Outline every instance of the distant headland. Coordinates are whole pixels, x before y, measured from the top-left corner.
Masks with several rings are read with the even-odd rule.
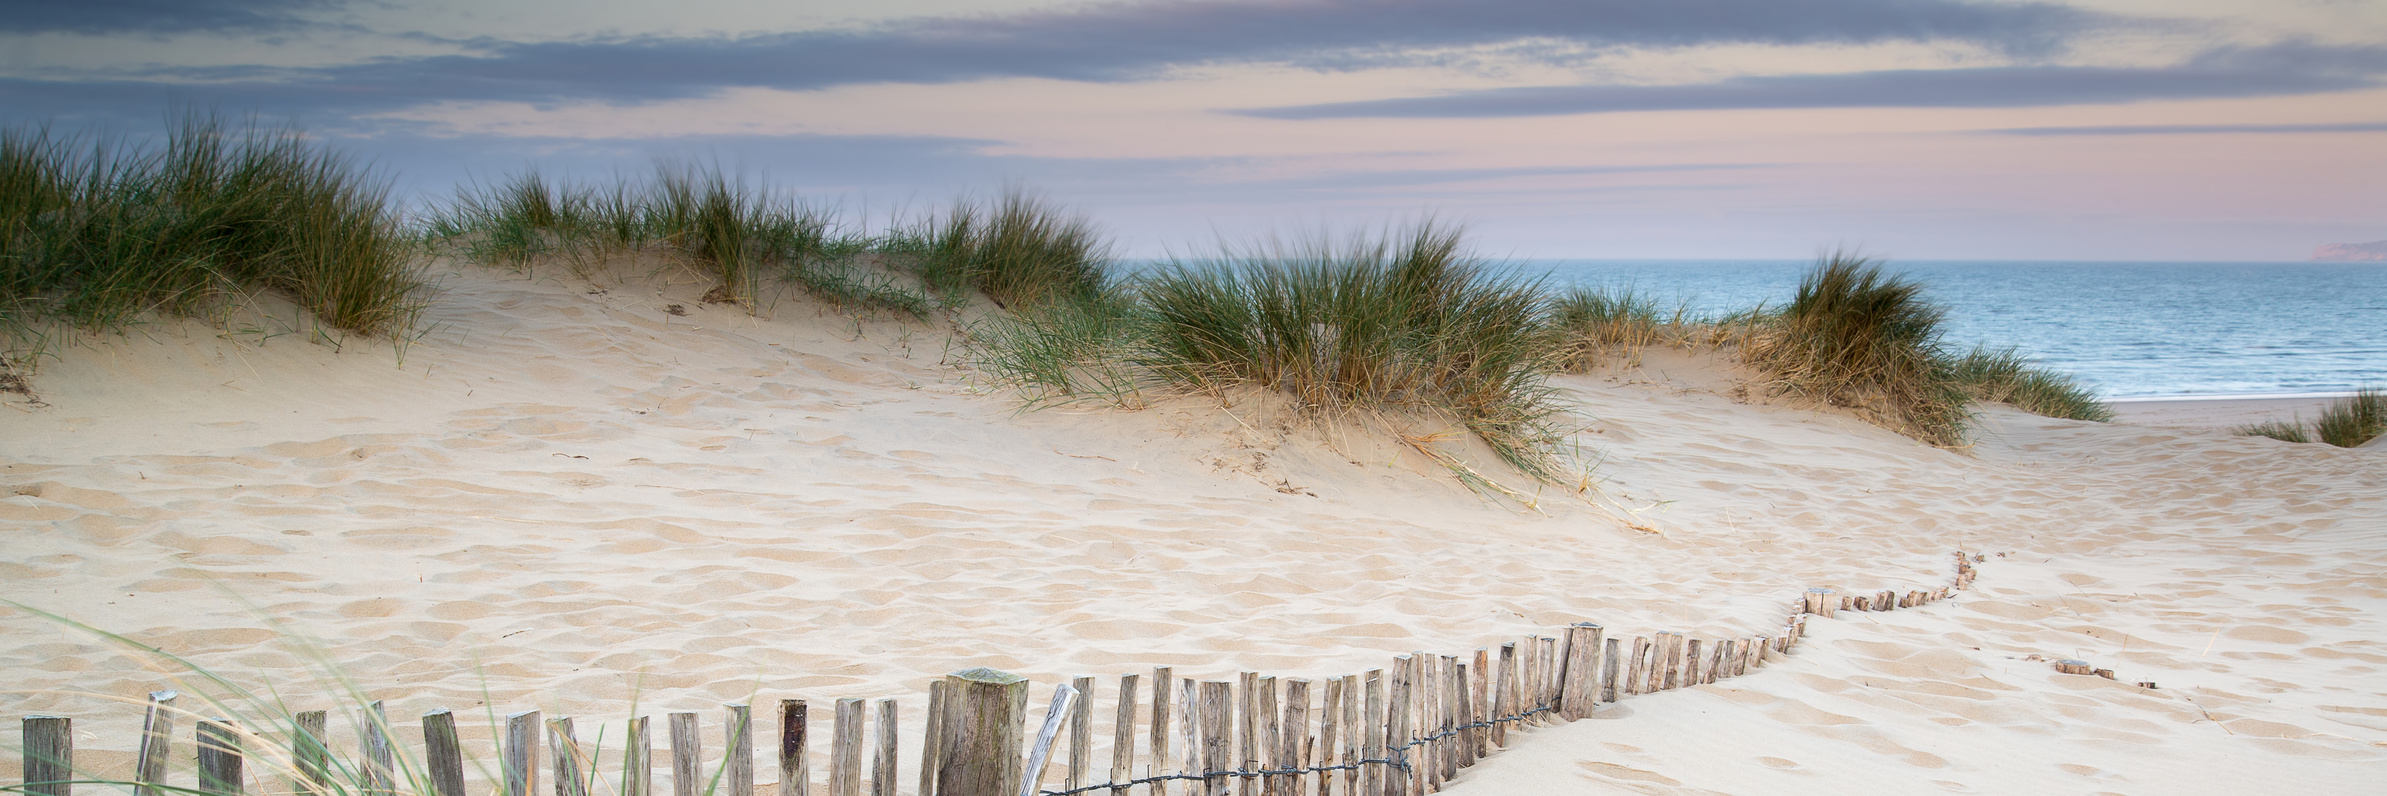
[[[2353,262],[2358,261],[2387,261],[2387,240],[2362,243],[2343,243],[2323,245],[2315,250],[2311,259],[2317,261]]]

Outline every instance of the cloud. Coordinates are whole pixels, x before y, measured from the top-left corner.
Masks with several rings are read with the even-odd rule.
[[[0,32],[101,34],[125,32],[166,33],[187,31],[282,30],[306,24],[293,12],[336,5],[335,0],[15,0],[0,17]]]
[[[2011,128],[1975,131],[1980,133],[2025,136],[2095,136],[2227,134],[2294,134],[2387,132],[2387,122],[2364,123],[2268,124],[2199,124],[2083,126]]]
[[[1964,42],[2010,52],[2044,53],[2077,31],[2115,22],[2104,16],[2049,3],[1980,3],[1955,0],[1491,0],[1452,4],[1411,0],[1311,0],[1296,2],[1119,2],[1008,15],[909,18],[872,27],[717,38],[638,38],[557,42],[478,42],[475,54],[393,59],[320,69],[176,71],[156,76],[156,82],[201,83],[193,92],[283,93],[289,102],[357,109],[387,108],[440,99],[546,102],[580,100],[643,101],[703,96],[731,86],[805,90],[864,83],[940,83],[1011,77],[1101,81],[1142,80],[1175,68],[1228,63],[1281,62],[1328,70],[1436,62],[1451,49],[1533,42],[1570,45],[1530,50],[1545,53],[1618,47],[1681,47],[1723,44],[1850,45],[1892,41]],[[53,24],[151,26],[264,24],[312,0],[271,0],[258,4],[211,0],[186,8],[170,0],[140,1],[71,14],[59,3]]]
[[[1400,98],[1243,110],[1244,115],[1289,120],[1353,118],[1477,118],[1653,111],[1895,107],[1908,108],[2000,108],[2327,93],[2379,87],[2387,70],[2387,47],[2325,47],[2292,43],[2261,48],[2215,50],[2173,67],[2139,68],[2034,65],[1733,78],[1709,83],[1668,85],[1591,85],[1506,88],[1426,97]]]

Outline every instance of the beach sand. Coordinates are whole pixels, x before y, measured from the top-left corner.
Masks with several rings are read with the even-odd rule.
[[[2312,422],[2337,396],[2332,395],[2286,397],[2125,399],[2110,402],[2118,421],[2129,424],[2173,428],[2228,430],[2265,421]]]
[[[484,715],[532,709],[579,717],[584,738],[628,715],[807,697],[822,735],[828,699],[899,696],[907,727],[918,727],[929,679],[982,665],[1032,676],[1038,703],[1064,677],[1178,667],[1179,675],[1222,680],[1243,669],[1317,678],[1377,669],[1412,649],[1452,654],[1588,620],[1626,637],[1662,630],[1741,637],[1774,629],[1805,587],[1920,590],[1946,584],[1954,550],[1987,555],[1972,590],[1924,609],[1813,620],[1798,652],[1747,677],[1605,705],[1593,719],[1527,732],[1452,783],[1453,793],[2080,793],[2369,792],[2387,758],[2387,451],[2280,443],[2191,428],[2072,422],[1989,408],[1970,454],[1938,450],[1840,415],[1735,400],[1730,366],[1674,351],[1650,351],[1640,368],[1559,380],[1582,403],[1593,493],[1541,488],[1534,509],[1475,495],[1418,454],[1346,429],[1310,432],[1256,400],[1229,411],[1189,397],[1130,412],[1086,405],[1022,413],[1010,398],[973,386],[940,333],[787,303],[764,318],[697,300],[702,284],[514,275],[468,268],[446,274],[422,336],[406,347],[223,335],[189,323],[68,346],[33,381],[44,405],[0,408],[0,597],[86,621],[281,693],[295,710],[340,707],[307,659],[318,652],[403,722],[437,706],[458,711],[469,744],[487,744]],[[1,712],[77,715],[78,764],[122,777],[140,712],[98,697],[137,700],[166,677],[104,643],[21,611],[0,611]],[[2055,673],[2046,659],[2070,657],[2115,670],[2119,681]]]

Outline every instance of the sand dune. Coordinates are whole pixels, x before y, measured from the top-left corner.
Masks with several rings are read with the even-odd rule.
[[[1586,410],[1597,500],[1546,488],[1533,511],[1476,496],[1400,445],[1293,430],[1260,401],[1230,412],[1190,398],[1131,412],[1085,407],[1029,412],[973,386],[937,334],[785,303],[766,318],[696,301],[700,286],[457,270],[422,337],[404,348],[222,337],[192,325],[69,347],[34,382],[47,406],[0,410],[1,596],[127,634],[320,707],[303,654],[278,640],[301,634],[396,713],[537,709],[596,721],[750,698],[901,696],[916,717],[930,677],[986,665],[1053,681],[1167,665],[1203,678],[1251,669],[1315,678],[1361,671],[1407,650],[1458,651],[1590,619],[1621,633],[1752,634],[1772,627],[1800,588],[1933,588],[1958,548],[1989,554],[1973,591],[1925,609],[1815,621],[1799,653],[1751,678],[1628,700],[1585,722],[1530,733],[1453,784],[1462,793],[2236,792],[2293,777],[2306,792],[2367,791],[2387,757],[2387,460],[2380,452],[1987,411],[1971,456],[1933,449],[1838,415],[1735,401],[1730,370],[1700,357],[1654,351],[1634,370],[1564,379]],[[138,710],[103,711],[79,691],[136,699],[161,678],[98,642],[13,611],[0,620],[9,712],[62,711],[82,718],[86,765],[125,767]],[[2053,672],[2050,657],[2079,657],[2116,671],[2121,682]]]

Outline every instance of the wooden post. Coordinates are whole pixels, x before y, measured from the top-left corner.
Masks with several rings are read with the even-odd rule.
[[[896,796],[899,762],[899,732],[898,703],[889,697],[874,701],[876,714],[873,720],[875,736],[875,756],[873,761],[870,792],[872,796]]]
[[[2075,659],[2060,659],[2053,662],[2054,667],[2059,673],[2085,675],[2093,673],[2094,669],[2092,665],[2086,661]]]
[[[697,715],[692,712],[674,712],[667,715],[668,732],[671,741],[674,796],[702,796],[704,789],[701,777],[701,738],[699,732]]]
[[[1284,681],[1281,733],[1277,769],[1296,771],[1305,768],[1305,754],[1311,745],[1311,736],[1309,728],[1310,680],[1293,678]],[[1302,796],[1302,777],[1299,773],[1277,774],[1278,793],[1284,796]]]
[[[1417,698],[1419,666],[1416,657],[1404,655],[1395,657],[1394,678],[1390,686],[1391,694],[1388,698],[1389,721],[1394,730],[1388,737],[1388,758],[1407,768],[1394,777],[1394,793],[1422,796],[1425,767],[1420,758],[1419,747],[1413,744],[1418,733],[1414,731],[1418,725]]]
[[[1457,766],[1462,767],[1472,766],[1478,757],[1476,741],[1479,730],[1473,726],[1476,706],[1471,698],[1473,691],[1469,686],[1471,670],[1469,664],[1463,659],[1455,664],[1452,686],[1454,757]]]
[[[1599,691],[1601,703],[1615,703],[1619,697],[1618,685],[1620,668],[1623,664],[1621,652],[1621,638],[1610,637],[1605,639],[1603,649]]]
[[[38,796],[71,796],[74,773],[72,719],[64,716],[32,715],[22,719],[22,768],[24,792]],[[232,780],[237,782],[237,773]]]
[[[511,714],[507,717],[501,762],[503,787],[498,796],[537,796],[536,773],[538,767],[539,731],[542,722],[540,712],[535,710]],[[691,793],[680,796],[695,796]]]
[[[1204,776],[1202,793],[1206,796],[1223,796],[1227,793],[1234,751],[1232,747],[1232,710],[1234,683],[1227,681],[1202,681],[1200,685],[1198,702],[1194,705],[1194,716],[1200,739],[1199,771]]]
[[[1723,663],[1726,654],[1727,640],[1712,640],[1710,644],[1709,660],[1703,673],[1703,683],[1714,683],[1721,677],[1726,676]]]
[[[1412,696],[1413,736],[1418,742],[1412,757],[1413,763],[1412,787],[1416,794],[1436,793],[1440,788],[1439,743],[1431,740],[1438,727],[1438,700],[1440,680],[1434,656],[1421,651],[1412,653],[1410,686]]]
[[[1563,658],[1562,639],[1558,637],[1539,637],[1539,641],[1542,660],[1541,671],[1541,706],[1545,709],[1538,720],[1545,724],[1556,724],[1562,717],[1559,712],[1563,673],[1562,668]]]
[[[1650,647],[1650,640],[1646,637],[1635,637],[1624,687],[1624,693],[1630,695],[1643,693],[1648,676],[1647,663]]]
[[[300,711],[292,716],[292,730],[290,735],[293,791],[304,796],[321,796],[326,792],[327,780],[328,747],[326,733],[327,711]]]
[[[1679,687],[1683,656],[1683,634],[1672,632],[1658,633],[1659,643],[1661,647],[1659,671],[1654,679],[1658,682],[1656,690],[1672,690]]]
[[[864,721],[863,700],[858,698],[839,698],[834,703],[829,784],[831,796],[861,796],[863,787],[862,760]]]
[[[394,750],[383,702],[376,700],[366,706],[360,741],[364,757],[363,768],[367,796],[389,796],[396,793]],[[527,731],[534,758],[536,753],[536,722],[535,718]]]
[[[1092,715],[1095,678],[1091,676],[1080,676],[1072,679],[1072,687],[1078,695],[1074,701],[1069,716],[1068,739],[1068,758],[1063,790],[1074,790],[1084,785],[1092,753]]]
[[[178,696],[178,691],[163,690],[150,693],[140,742],[135,762],[135,796],[165,796],[168,764],[174,720],[174,703]]]
[[[1441,695],[1444,682],[1437,657],[1421,651],[1412,653],[1411,660],[1415,669],[1410,682],[1416,698],[1416,736],[1421,742],[1415,756],[1418,774],[1415,778],[1420,793],[1431,793],[1440,790],[1444,766],[1443,743],[1437,736],[1441,727]]]
[[[1237,775],[1234,779],[1239,796],[1257,796],[1256,781],[1247,775],[1257,765],[1257,740],[1256,701],[1259,688],[1259,676],[1257,672],[1246,671],[1240,673],[1234,690],[1233,753],[1232,762]]]
[[[1568,628],[1567,655],[1562,674],[1563,681],[1560,690],[1560,706],[1564,717],[1570,721],[1591,717],[1597,697],[1598,666],[1604,631],[1600,625],[1589,623],[1578,623]]]
[[[1488,648],[1477,648],[1471,670],[1473,676],[1471,702],[1475,713],[1470,723],[1489,724],[1497,714],[1493,706],[1492,673],[1491,658]],[[1478,727],[1474,734],[1474,754],[1478,759],[1491,754],[1492,727]]]
[[[778,748],[779,781],[778,796],[810,796],[808,748],[808,704],[805,700],[784,698],[779,701],[780,729]],[[935,730],[935,715],[942,704],[943,686],[941,680],[932,684],[930,730],[925,743],[932,744],[940,737]],[[934,757],[923,758],[922,794],[934,793]]]
[[[1343,722],[1345,696],[1349,681],[1347,675],[1328,678],[1324,689],[1320,714],[1320,730],[1316,758],[1319,768],[1350,763],[1347,755],[1338,757],[1338,752],[1348,735],[1343,732]],[[1318,771],[1316,793],[1320,796],[1334,796],[1336,773],[1332,771]]]
[[[1266,791],[1266,796],[1279,796],[1274,790],[1264,787],[1275,782],[1258,773],[1270,767],[1267,763],[1276,756],[1282,735],[1278,680],[1272,676],[1263,676],[1258,679],[1258,689],[1250,701],[1255,720],[1251,726],[1257,730],[1257,738],[1246,738],[1244,745],[1249,755],[1255,748],[1257,753],[1247,760],[1249,773],[1241,779],[1247,788]]]
[[[652,740],[649,717],[640,714],[628,720],[624,742],[623,771],[620,784],[622,796],[651,796],[653,775]],[[459,758],[457,789],[452,793],[438,793],[433,796],[463,796]],[[429,741],[430,721],[426,715],[426,727],[427,751],[431,745]],[[451,715],[445,732],[452,738],[454,731]]]
[[[1020,779],[1021,747],[1026,722],[1027,679],[985,667],[948,674],[948,709],[936,796],[1011,796]]]
[[[572,717],[560,717],[544,721],[546,733],[548,753],[552,762],[553,796],[587,796],[580,773],[580,763]]]
[[[1018,796],[1037,796],[1052,749],[1064,724],[1068,722],[1079,695],[1076,689],[1067,683],[1055,686],[1054,696],[1048,707],[1044,721],[1034,740],[1022,772],[1022,779],[1017,788]]]
[[[1514,716],[1519,713],[1518,682],[1518,662],[1516,658],[1516,645],[1511,641],[1500,646],[1498,669],[1494,681],[1493,711],[1495,719],[1491,728],[1491,743],[1504,747],[1507,743],[1507,735]]]
[[[751,705],[742,703],[724,703],[725,717],[724,781],[719,792],[713,796],[754,796],[755,756]]]
[[[1444,750],[1442,767],[1445,781],[1456,776],[1460,767],[1471,762],[1465,755],[1465,744],[1458,729],[1464,722],[1464,663],[1455,656],[1441,656],[1441,675],[1437,678],[1440,728],[1438,734],[1444,736],[1440,744]]]
[[[1153,691],[1150,710],[1149,743],[1151,761],[1145,770],[1146,776],[1158,776],[1169,772],[1172,764],[1170,738],[1172,700],[1176,698],[1172,667],[1155,667],[1153,671]],[[1170,790],[1167,782],[1155,780],[1147,785],[1147,796],[1166,796]]]
[[[204,794],[218,794],[224,796],[239,796],[243,790],[243,772],[242,747],[237,729],[225,719],[218,718],[198,721],[196,736],[199,791]]]
[[[1203,762],[1204,748],[1199,739],[1201,730],[1198,725],[1202,718],[1199,707],[1201,683],[1189,678],[1180,679],[1180,688],[1183,698],[1179,705],[1179,736],[1184,742],[1184,758],[1181,773],[1187,775],[1205,777],[1209,774]],[[1195,796],[1208,792],[1207,782],[1197,785],[1190,785],[1183,790],[1189,796]],[[1230,732],[1226,726],[1222,726],[1217,730],[1222,733]]]
[[[1685,650],[1683,657],[1684,663],[1682,686],[1689,687],[1701,684],[1704,666],[1703,655],[1703,640],[1696,638],[1687,638],[1684,642]]]
[[[1362,786],[1353,796],[1381,796],[1387,791],[1388,765],[1384,761],[1387,757],[1386,742],[1389,737],[1385,685],[1385,670],[1368,670],[1364,677],[1364,714],[1361,724],[1356,729],[1363,737]]]
[[[1829,618],[1834,616],[1839,603],[1837,596],[1830,588],[1809,588],[1806,593],[1808,605],[1806,612]]]
[[[1341,743],[1341,764],[1353,767],[1343,770],[1344,793],[1348,796],[1363,796],[1361,768],[1363,759],[1361,737],[1367,734],[1362,718],[1365,699],[1362,676],[1346,675],[1344,679],[1344,695],[1341,711],[1342,738]]]
[[[422,729],[425,747],[424,763],[432,791],[428,796],[465,796],[463,756],[453,714],[446,709],[435,709],[422,715]],[[649,796],[644,790],[626,790],[624,796]],[[633,725],[642,730],[643,725]]]
[[[1140,674],[1123,674],[1120,679],[1116,713],[1114,721],[1113,758],[1108,781],[1114,784],[1110,796],[1130,796],[1128,786],[1123,784],[1133,779],[1133,762],[1135,755],[1135,720]]]
[[[1535,723],[1534,711],[1539,705],[1540,659],[1537,638],[1528,637],[1518,644],[1520,663],[1520,677],[1518,683],[1518,727],[1528,727]]]

